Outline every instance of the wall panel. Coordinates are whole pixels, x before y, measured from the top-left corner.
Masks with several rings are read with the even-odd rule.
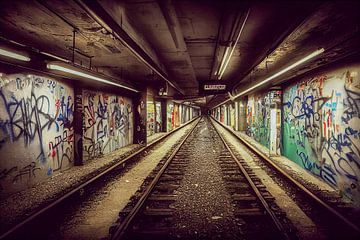
[[[0,193],[6,194],[23,189],[52,175],[54,172],[66,169],[73,165],[73,107],[74,91],[70,85],[54,79],[40,76],[19,74],[7,75],[1,75],[0,89]]]
[[[117,95],[99,92],[84,90],[83,94],[84,116],[84,125],[83,148],[84,160],[100,156],[104,154],[109,153],[119,148],[133,143],[133,113],[132,102],[130,99]]]
[[[286,88],[284,92],[283,103],[284,118],[283,123],[283,155],[284,155],[331,185],[340,189],[343,193],[360,202],[360,184],[359,180],[360,176],[360,111],[359,64],[354,66],[338,68],[315,76],[304,79]]]

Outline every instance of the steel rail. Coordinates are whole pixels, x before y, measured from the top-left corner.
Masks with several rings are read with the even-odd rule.
[[[251,144],[242,137],[238,135],[232,130],[225,126],[220,122],[216,119],[211,116],[212,119],[238,139],[245,145],[264,160],[268,164],[274,169],[285,177],[293,184],[306,194],[306,195],[312,199],[318,204],[324,208],[358,233],[360,233],[360,228],[356,225],[354,224],[348,219],[335,209],[318,197],[312,192],[291,176],[285,171],[275,164],[268,156],[263,153],[257,148]]]
[[[143,206],[147,199],[158,182],[160,178],[166,169],[180,149],[197,126],[200,121],[201,121],[201,116],[198,121],[189,132],[168,158],[149,185],[148,187],[142,195],[139,200],[125,218],[122,222],[116,229],[115,233],[111,236],[111,239],[121,239],[124,235],[127,229],[135,217]]]
[[[59,198],[58,198],[40,210],[31,215],[16,225],[5,232],[1,236],[0,234],[0,239],[3,239],[9,237],[13,234],[16,234],[16,231],[33,221],[42,215],[72,196],[76,193],[82,191],[80,190],[84,188],[101,177],[102,177],[115,169],[129,161],[129,160],[142,153],[146,150],[158,143],[165,138],[177,131],[190,124],[201,117],[196,117],[185,124],[169,132],[141,148],[137,151],[131,154],[120,161],[110,166],[100,173],[86,181],[81,184],[68,192]]]
[[[226,142],[224,138],[219,132],[212,121],[210,121],[217,133],[220,138],[228,151],[233,159],[236,163],[250,185],[252,189],[264,207],[266,211],[270,216],[279,231],[284,235],[285,239],[291,239],[291,238],[288,234],[280,221],[275,214],[271,209],[271,208],[253,181],[250,177],[248,173],[235,155],[228,144]]]

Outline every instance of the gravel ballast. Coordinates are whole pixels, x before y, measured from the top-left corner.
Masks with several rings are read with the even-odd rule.
[[[236,151],[242,156],[248,165],[252,168],[254,173],[258,176],[271,194],[271,195],[275,197],[275,201],[279,207],[285,211],[288,218],[298,230],[298,237],[301,239],[325,239],[325,235],[321,232],[308,216],[307,216],[284,190],[281,186],[280,186],[262,169],[256,163],[240,144],[236,144],[239,140],[217,123],[218,122],[213,121],[213,122],[218,130],[224,137],[227,141],[232,143],[235,147]]]
[[[177,199],[173,206],[175,210],[174,219],[174,238],[183,239],[237,239],[241,238],[241,233],[238,225],[239,223],[234,215],[234,207],[232,206],[230,196],[226,189],[226,185],[222,178],[221,170],[218,161],[221,149],[217,141],[214,141],[216,133],[208,121],[202,120],[192,137],[193,144],[189,150],[189,156],[187,156],[190,160],[180,186],[176,191]]]
[[[129,170],[121,176],[117,177],[108,183],[97,193],[87,201],[83,203],[79,209],[68,219],[71,219],[58,229],[58,239],[103,239],[108,237],[108,231],[110,226],[116,221],[118,214],[126,205],[142,184],[144,180],[153,170],[164,156],[168,154],[169,150],[175,145],[178,144],[179,140],[186,134],[195,123],[192,123],[179,130],[167,138],[166,141],[159,143],[154,149],[149,151],[146,155]]]

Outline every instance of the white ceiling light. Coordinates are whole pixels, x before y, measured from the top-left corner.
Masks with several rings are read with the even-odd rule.
[[[21,54],[10,51],[0,48],[0,55],[8,57],[22,61],[30,61],[31,59],[29,57],[22,55]]]
[[[45,55],[56,59],[61,61],[69,63],[70,61],[64,58],[54,55],[50,53],[44,52],[41,51],[40,53]]]
[[[220,64],[220,66],[218,70],[218,71],[215,72],[216,75],[220,75],[220,74],[222,71],[224,64],[225,63],[227,58],[229,57],[227,56],[230,48],[229,46],[226,46],[225,52],[223,56],[222,60]],[[220,77],[219,78],[220,80]]]
[[[285,73],[303,63],[307,61],[324,52],[324,48],[320,48],[322,49],[317,50],[298,61],[291,65],[285,68],[271,76],[262,81],[247,89],[243,91],[235,96],[233,97],[235,98],[249,92],[254,89],[264,84],[281,75]]]
[[[303,58],[287,67],[283,69],[269,77],[258,83],[252,86],[245,90],[234,96],[233,97],[229,91],[229,93],[230,99],[233,100],[257,88],[262,85],[287,72],[291,70],[305,62],[317,56],[325,51],[325,49],[323,48],[321,48],[315,51]],[[215,108],[229,101],[229,99],[217,105]]]
[[[68,67],[65,67],[61,65],[53,63],[49,63],[48,65],[47,63],[47,68],[52,70],[56,70],[72,74],[78,76],[104,83],[111,85],[113,85],[119,87],[135,92],[139,92],[139,91],[130,87],[125,86],[96,76],[83,72],[72,69]]]
[[[218,79],[221,79],[229,63],[235,49],[240,38],[242,32],[244,28],[246,22],[250,13],[250,9],[248,9],[246,16],[243,22],[238,34],[235,42],[233,46],[232,47],[231,51],[227,57],[227,51],[229,50],[228,46],[225,53],[221,64],[218,73]]]

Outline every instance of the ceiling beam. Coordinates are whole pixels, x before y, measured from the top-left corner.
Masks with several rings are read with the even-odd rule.
[[[184,41],[184,37],[179,22],[177,15],[171,0],[158,0],[158,3],[165,19],[171,35],[173,39],[175,45],[178,50],[183,51],[187,51],[186,45]]]
[[[180,93],[184,96],[184,91],[180,88],[176,82],[170,80],[166,72],[162,69],[159,66],[142,48],[142,47],[135,42],[130,36],[106,11],[97,1],[91,0],[76,0],[80,7],[81,7],[99,24],[110,33],[114,36],[125,46],[141,61],[157,74],[159,76],[168,83]]]

